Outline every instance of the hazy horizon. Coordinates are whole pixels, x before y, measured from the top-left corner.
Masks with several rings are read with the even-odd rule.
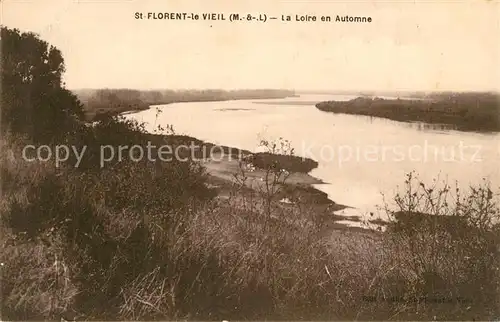
[[[2,2],[2,24],[8,27],[38,33],[40,37],[61,50],[66,62],[65,82],[70,89],[123,88],[144,90],[167,89],[288,89],[298,91],[362,91],[423,92],[450,91],[498,92],[500,88],[500,71],[493,66],[498,66],[500,51],[497,38],[500,33],[498,1],[442,2],[395,2],[380,1],[347,3],[343,2],[278,2],[259,3],[243,0],[233,3],[210,1],[116,1],[98,2],[87,0],[49,0],[42,2]],[[278,16],[300,14],[370,16],[374,20],[370,23],[308,23],[271,21],[264,23],[253,22],[138,20],[134,19],[134,12],[222,12],[228,14],[234,12],[268,13]]]
[[[362,89],[343,90],[341,89],[324,89],[320,88],[316,89],[305,89],[283,88],[263,88],[253,87],[243,88],[245,87],[237,88],[183,88],[166,88],[161,87],[155,88],[142,88],[140,89],[128,87],[109,87],[93,88],[87,87],[89,88],[69,88],[70,90],[77,91],[113,90],[127,90],[150,91],[210,91],[208,90],[232,91],[261,90],[292,91],[296,93],[310,93],[308,92],[333,94],[338,93],[423,93],[441,93],[445,92],[462,93],[489,93],[500,94],[500,90],[426,90],[428,91],[420,90],[384,90]]]

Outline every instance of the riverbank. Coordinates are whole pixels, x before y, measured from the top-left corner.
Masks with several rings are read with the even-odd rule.
[[[462,131],[495,132],[500,131],[500,103],[500,96],[495,93],[444,93],[431,95],[423,99],[388,99],[359,97],[349,101],[327,101],[316,104],[316,108],[322,111],[336,113],[361,115],[378,117],[405,122],[421,122],[433,124],[445,124]]]
[[[181,157],[194,157],[199,160],[209,176],[209,185],[217,192],[217,198],[224,200],[234,196],[235,184],[244,177],[246,178],[244,190],[251,192],[260,199],[266,188],[266,170],[273,163],[290,173],[284,184],[279,184],[279,192],[272,198],[277,208],[285,209],[291,207],[307,207],[315,221],[326,230],[339,229],[346,229],[366,231],[365,229],[341,223],[346,221],[360,223],[361,218],[338,215],[334,213],[350,206],[339,204],[329,198],[326,193],[313,186],[319,184],[328,184],[308,173],[317,167],[318,163],[312,159],[289,155],[270,154],[265,152],[253,153],[247,150],[225,146],[221,146],[186,135],[174,135],[164,136],[151,134],[150,139],[153,144],[157,144],[166,142],[174,147],[180,145],[197,147],[194,151],[185,152]]]

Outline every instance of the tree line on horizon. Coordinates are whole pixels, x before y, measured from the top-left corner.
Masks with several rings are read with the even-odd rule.
[[[494,132],[500,131],[500,94],[494,93],[464,93],[445,92],[425,95],[422,99],[400,98],[360,97],[347,101],[327,101],[316,104],[317,109],[327,112],[362,115],[386,118],[398,121],[409,122],[415,121],[433,124],[445,124],[454,126],[459,130],[469,131]]]
[[[269,89],[244,89],[232,90],[212,89],[194,90],[196,89],[176,90],[146,90],[124,89],[92,89],[76,90],[75,93],[84,104],[87,119],[93,119],[96,115],[108,113],[116,114],[127,111],[142,110],[149,108],[149,106],[154,105],[168,104],[178,102],[226,101],[227,100],[277,98],[282,98],[295,95],[295,92],[291,90]]]

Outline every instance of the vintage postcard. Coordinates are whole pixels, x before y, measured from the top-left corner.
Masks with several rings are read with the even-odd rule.
[[[5,0],[0,2],[1,36],[0,136],[1,158],[1,320],[113,320],[295,320],[500,320],[500,2],[481,0],[344,1],[240,0]]]

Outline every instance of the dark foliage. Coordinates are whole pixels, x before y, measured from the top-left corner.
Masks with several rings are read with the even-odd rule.
[[[431,95],[422,100],[402,99],[397,99],[365,98],[361,97],[345,102],[337,101],[321,102],[315,106],[322,111],[337,113],[352,114],[381,117],[399,121],[415,121],[436,124],[446,124],[455,126],[458,130],[473,131],[500,131],[500,99],[498,94],[494,93],[442,93]]]
[[[35,142],[49,142],[61,137],[73,130],[79,119],[83,117],[82,106],[74,94],[64,88],[61,77],[65,69],[64,60],[59,50],[40,39],[34,33],[22,33],[18,30],[1,27],[1,34],[2,43],[1,52],[1,81],[2,95],[1,124],[2,132],[10,131],[26,135]]]

